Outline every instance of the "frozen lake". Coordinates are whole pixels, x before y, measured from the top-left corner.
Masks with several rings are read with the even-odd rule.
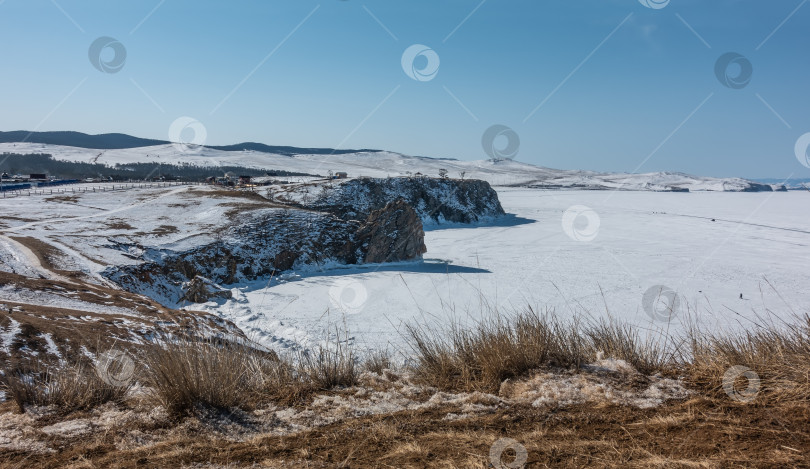
[[[491,226],[439,228],[426,232],[427,253],[421,262],[342,268],[311,272],[286,280],[259,283],[240,287],[237,298],[220,305],[209,304],[207,308],[233,320],[249,335],[278,350],[295,344],[310,345],[325,338],[330,327],[347,328],[357,345],[364,347],[401,347],[404,322],[475,320],[487,309],[484,304],[506,310],[529,305],[556,310],[561,316],[610,314],[646,329],[678,331],[687,316],[711,328],[749,326],[769,310],[781,317],[810,312],[810,271],[810,193],[675,193],[531,190],[498,188],[500,199],[509,216]],[[588,207],[589,211],[569,211],[572,206]]]

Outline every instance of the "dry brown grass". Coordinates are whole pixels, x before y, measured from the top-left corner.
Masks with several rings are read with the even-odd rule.
[[[151,398],[173,415],[184,415],[200,407],[210,407],[222,409],[239,408],[250,409],[269,401],[294,385],[294,373],[289,364],[279,359],[275,354],[264,352],[249,346],[224,342],[183,339],[163,339],[145,353],[142,379],[149,388]]]
[[[65,413],[90,409],[109,402],[123,403],[133,383],[108,384],[101,378],[94,367],[83,362],[77,362],[60,366],[40,366],[29,368],[6,367],[0,377],[0,388],[5,392],[7,397],[15,403],[19,412],[24,412],[27,406],[54,406],[60,413]]]
[[[761,402],[774,403],[787,402],[809,404],[810,400],[810,316],[806,315],[794,323],[775,324],[771,321],[761,324],[751,331],[718,334],[700,332],[693,330],[690,334],[691,352],[692,358],[686,365],[686,369],[693,384],[715,395],[724,395],[731,381],[736,392],[749,386],[748,379],[740,377],[733,381],[726,373],[731,367],[745,367],[753,371],[758,378],[759,390],[755,399]],[[727,383],[724,389],[724,379]]]
[[[239,344],[214,341],[173,339],[160,341],[146,352],[143,370],[143,382],[150,390],[150,394],[155,403],[164,407],[173,415],[182,416],[201,408],[211,407],[219,409],[237,408],[251,410],[269,403],[294,404],[321,390],[353,385],[357,382],[358,364],[352,348],[341,343],[326,345],[290,356],[280,357],[274,353],[262,351],[262,347],[252,343]]]
[[[417,362],[413,370],[422,381],[442,389],[454,390],[495,392],[504,380],[523,376],[541,367],[579,368],[583,364],[594,360],[600,355],[625,360],[645,374],[661,370],[671,363],[670,347],[653,340],[642,341],[637,333],[627,325],[611,320],[586,323],[576,319],[567,322],[550,313],[539,314],[530,307],[509,316],[492,314],[472,328],[464,328],[454,325],[448,329],[436,325],[424,326],[408,325],[406,331]]]
[[[299,353],[297,357],[297,368],[300,375],[308,385],[320,390],[328,390],[336,387],[356,385],[359,372],[357,358],[353,349],[343,341],[339,340],[334,343],[320,346],[315,351],[307,351]]]
[[[386,370],[394,368],[394,365],[390,351],[385,349],[381,350],[376,350],[369,352],[365,358],[363,365],[363,370],[382,375]]]

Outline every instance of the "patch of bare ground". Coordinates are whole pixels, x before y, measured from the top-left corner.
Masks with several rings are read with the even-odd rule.
[[[238,199],[261,203],[264,204],[272,204],[272,202],[254,191],[234,189],[229,189],[218,187],[211,187],[203,189],[195,188],[194,190],[186,191],[183,195],[188,198],[204,197],[209,198],[215,198]]]
[[[68,203],[75,204],[79,202],[81,196],[77,195],[63,195],[59,196],[48,197],[43,200],[47,202]]]
[[[247,211],[260,209],[273,208],[291,208],[291,206],[274,201],[266,198],[257,192],[248,190],[230,189],[215,187],[209,187],[204,189],[197,188],[189,191],[183,194],[184,197],[191,198],[205,197],[208,198],[233,199],[233,202],[227,202],[220,205],[224,207],[232,207],[224,214],[228,219],[232,219],[242,214]]]
[[[107,224],[107,228],[115,230],[124,230],[128,231],[130,230],[134,230],[135,228],[125,221],[120,219],[111,219]]]
[[[34,218],[28,218],[13,216],[4,215],[4,219],[8,220],[12,220],[24,222],[26,223],[39,221],[38,219]]]
[[[166,418],[159,410],[108,409],[79,413],[59,421],[44,415],[23,430],[32,438],[0,451],[0,467],[123,467],[403,467],[492,468],[491,449],[501,438],[515,439],[525,450],[527,467],[635,467],[642,468],[805,467],[810,444],[807,407],[776,407],[741,405],[726,400],[700,397],[643,410],[617,405],[576,405],[560,409],[519,404],[463,419],[446,418],[459,409],[451,405],[352,418],[280,436],[269,429],[263,434],[250,433],[244,438],[237,433],[252,424],[235,414],[196,416],[177,421]],[[515,454],[507,450],[497,459],[504,464],[510,463]],[[11,440],[0,423],[0,441]]]
[[[179,231],[177,227],[170,225],[165,225],[165,224],[157,227],[150,232],[146,232],[140,231],[133,233],[136,236],[146,236],[150,235],[159,237],[164,236],[175,233]]]
[[[143,296],[105,286],[83,282],[71,284],[56,280],[34,279],[0,271],[0,286],[11,289],[10,293],[17,296],[16,301],[0,297],[0,331],[7,333],[7,349],[0,351],[0,363],[30,364],[32,360],[44,363],[59,359],[76,360],[89,353],[94,356],[113,348],[131,353],[136,357],[147,339],[161,332],[204,331],[213,334],[240,336],[241,332],[233,325],[204,313],[169,309]],[[12,335],[12,329],[19,332]]]
[[[64,252],[52,245],[38,238],[32,237],[10,237],[10,238],[28,248],[37,258],[41,266],[45,269],[66,278],[84,282],[89,280],[88,276],[83,272],[64,269],[65,261],[70,259]]]
[[[10,237],[14,240],[25,246],[34,253],[43,267],[49,270],[58,270],[59,258],[63,256],[63,253],[59,250],[51,245],[39,239],[32,237]]]

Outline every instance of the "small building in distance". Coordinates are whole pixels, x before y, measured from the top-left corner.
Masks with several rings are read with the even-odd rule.
[[[340,172],[336,172],[334,178],[337,179],[345,179],[348,177],[348,173],[339,171]]]
[[[247,176],[243,175],[238,177],[238,184],[241,185],[250,185],[251,183],[251,176]]]
[[[28,179],[30,181],[46,181],[49,179],[48,178],[47,174],[41,173],[31,173],[33,174],[29,174]]]

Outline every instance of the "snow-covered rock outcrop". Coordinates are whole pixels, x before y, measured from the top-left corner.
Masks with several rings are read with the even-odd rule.
[[[128,245],[113,239],[114,249],[135,254],[139,262],[109,267],[103,275],[130,291],[146,295],[172,306],[188,301],[201,302],[230,296],[227,286],[271,277],[290,270],[305,271],[339,265],[394,262],[418,259],[427,251],[424,241],[424,224],[473,223],[505,214],[496,193],[486,181],[415,177],[382,179],[363,178],[282,186],[279,193],[273,193],[274,203],[254,194],[252,201],[264,200],[268,206],[281,201],[284,206],[246,210],[234,218],[232,223],[220,227],[212,238],[181,248],[174,245],[152,246]]]
[[[399,200],[371,213],[365,221],[345,220],[328,213],[289,209],[262,209],[243,214],[234,225],[223,230],[214,242],[177,252],[166,249],[146,249],[142,255],[143,263],[112,267],[105,272],[105,276],[130,291],[147,295],[167,305],[174,305],[183,301],[204,302],[210,299],[228,297],[228,291],[221,286],[267,278],[289,270],[309,270],[337,264],[360,264],[410,260],[418,258],[425,252],[424,232],[420,219],[409,205]]]
[[[480,180],[465,180],[445,178],[411,177],[398,177],[396,178],[362,178],[315,183],[297,186],[276,194],[278,199],[311,209],[333,213],[343,219],[350,220],[364,220],[373,212],[397,200],[402,199],[415,210],[422,222],[427,225],[446,223],[472,223],[493,218],[505,214],[497,194],[488,182]]]

